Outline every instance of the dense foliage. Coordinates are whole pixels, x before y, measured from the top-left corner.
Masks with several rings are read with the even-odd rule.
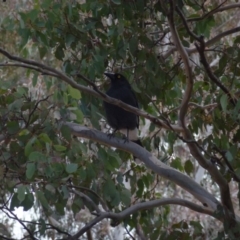
[[[0,225],[2,239],[22,239],[10,230],[16,228],[15,223],[20,223],[19,229],[30,239],[114,239],[145,239],[239,239],[239,221],[237,217],[239,204],[240,158],[239,145],[240,141],[239,116],[240,57],[238,28],[240,4],[233,1],[181,1],[106,0],[96,1],[35,0],[31,1],[5,1],[0,4],[3,13],[0,17],[0,118],[1,140],[0,163],[2,221]],[[175,175],[166,179],[147,165],[135,163],[129,152],[117,149],[115,145],[102,144],[94,135],[83,138],[65,123],[71,122],[107,133],[109,129],[106,123],[102,103],[104,97],[100,91],[105,92],[109,85],[103,74],[105,71],[120,72],[126,76],[133,88],[143,111],[130,110],[141,115],[140,134],[144,147],[162,162],[186,175],[203,186],[219,203],[216,207],[202,206],[195,194],[183,186]],[[135,205],[138,211],[123,216],[107,214],[132,210]],[[13,210],[24,208],[24,216],[30,216],[27,222]],[[150,204],[142,208],[138,204],[144,202]],[[129,143],[122,141],[122,149]],[[191,202],[200,208],[192,208]],[[190,201],[181,203],[180,198]],[[162,199],[157,205],[153,201]]]

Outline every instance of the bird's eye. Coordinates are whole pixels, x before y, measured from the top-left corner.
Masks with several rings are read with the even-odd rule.
[[[119,75],[117,75],[117,78],[120,79],[122,77]]]

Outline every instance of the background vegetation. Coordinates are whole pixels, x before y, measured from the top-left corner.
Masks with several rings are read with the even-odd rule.
[[[1,239],[214,239],[239,239],[239,224],[240,140],[239,117],[240,103],[239,99],[240,73],[239,3],[232,1],[210,1],[180,0],[160,1],[126,0],[48,1],[9,0],[0,2],[0,130],[0,163],[1,195],[0,199],[1,217],[0,231]],[[103,99],[140,115],[140,135],[145,149],[122,139],[120,135],[110,139],[107,135],[109,128],[106,123],[102,103]],[[135,109],[108,97],[104,93],[110,84],[103,76],[104,71],[120,72],[126,76],[136,93],[141,110]],[[143,164],[134,163],[130,153],[137,155]]]

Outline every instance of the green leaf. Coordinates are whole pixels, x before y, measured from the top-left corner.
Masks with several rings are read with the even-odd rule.
[[[27,163],[26,177],[29,179],[33,179],[32,178],[36,170],[36,164],[34,163]]]
[[[74,112],[76,115],[76,119],[78,123],[82,123],[84,118],[84,116],[81,110],[79,109],[75,110]]]
[[[71,97],[78,100],[81,99],[81,94],[79,90],[74,88],[69,85],[68,86],[68,91]]]
[[[228,99],[227,95],[225,94],[221,96],[223,97],[220,98],[220,102],[223,112],[226,112],[227,111]]]
[[[25,194],[25,198],[21,204],[23,207],[25,212],[26,211],[27,211],[33,207],[34,203],[34,198],[33,194],[28,191],[27,190],[27,194]]]
[[[220,70],[224,70],[226,66],[228,59],[227,55],[223,55],[221,59],[219,61],[219,68]]]
[[[230,163],[233,159],[232,153],[229,151],[227,151],[226,155],[225,155],[229,162],[230,160]]]
[[[56,49],[55,53],[55,57],[60,60],[63,60],[64,56],[65,56],[62,46],[59,45]]]
[[[184,168],[185,171],[189,176],[192,172],[193,174],[194,168],[194,167],[191,161],[189,160],[188,159],[185,163]]]
[[[19,125],[17,121],[12,121],[7,123],[8,133],[11,134],[16,134],[19,130]]]
[[[64,196],[62,197],[65,199],[69,199],[69,192],[67,187],[63,185],[61,189],[62,189],[62,192]]]
[[[111,179],[108,180],[108,182],[107,180],[103,186],[103,193],[106,199],[110,201],[111,200],[115,197],[116,192],[116,188],[115,185]]]
[[[50,208],[47,200],[43,192],[41,191],[37,191],[36,194],[37,198],[40,202],[43,207],[48,210]]]
[[[29,156],[28,155],[29,161],[38,162],[40,161],[45,162],[47,159],[47,157],[43,154],[40,152],[34,151],[36,152],[31,152]]]
[[[25,152],[25,156],[29,156],[29,155],[33,150],[33,144],[35,143],[36,139],[36,137],[34,137],[30,139],[27,143],[24,150]]]
[[[56,192],[56,191],[55,187],[51,184],[47,184],[45,187],[45,189],[46,189],[53,194],[57,193]]]
[[[20,30],[19,28],[19,32],[18,30],[20,37],[21,35],[21,48],[22,48],[26,45],[31,34],[30,30],[25,28],[21,28]]]
[[[136,193],[136,194],[138,197],[142,197],[143,192],[144,188],[144,184],[142,180],[143,179],[139,179],[137,182],[138,189]]]
[[[18,193],[14,193],[11,199],[10,208],[11,212],[12,211],[16,208],[14,207],[18,208],[20,206],[20,202],[18,198]]]
[[[130,191],[128,189],[124,189],[121,191],[120,198],[121,196],[121,200],[125,206],[129,206],[131,203],[131,196],[132,196]]]
[[[32,20],[30,21],[34,21],[37,17],[38,19],[39,14],[38,16],[39,12],[37,9],[33,9],[31,10],[27,13],[27,17],[30,19]]]
[[[42,44],[46,46],[49,46],[49,44],[47,36],[41,32],[37,31],[36,32],[36,37],[38,41]],[[40,25],[39,27],[44,27],[44,24],[45,23],[41,24],[37,24]],[[41,26],[42,24],[43,26]]]
[[[202,230],[203,228],[201,224],[199,223],[201,222],[195,221],[190,221],[190,223],[189,224],[193,227],[195,235],[196,234],[202,234]]]
[[[17,196],[19,201],[21,202],[25,199],[25,195],[26,187],[24,185],[20,185],[18,188],[17,193],[18,191],[18,196]]]
[[[38,139],[44,142],[45,143],[52,143],[51,139],[49,137],[46,133],[41,133],[38,137]]]
[[[181,161],[181,159],[179,158],[177,158],[173,160],[172,159],[171,166],[172,167],[181,171],[183,171],[183,167]]]
[[[67,33],[66,36],[66,45],[69,46],[75,41],[75,36],[74,36],[71,34]]]
[[[138,48],[138,39],[136,37],[132,37],[129,42],[129,48],[132,54],[134,55]]]
[[[71,164],[67,164],[66,167],[66,172],[70,174],[76,172],[78,168],[78,164],[70,163]]]
[[[59,152],[67,151],[65,150],[68,149],[64,146],[60,145],[54,145],[55,150]]]
[[[46,54],[48,53],[48,49],[44,46],[43,47],[41,46],[38,47],[39,54],[41,59],[43,59]]]
[[[69,127],[65,125],[64,124],[61,128],[61,132],[63,137],[67,140],[70,141],[71,139],[71,131]]]
[[[87,173],[85,169],[83,168],[79,168],[77,172],[78,175],[81,180],[84,181],[86,180]]]

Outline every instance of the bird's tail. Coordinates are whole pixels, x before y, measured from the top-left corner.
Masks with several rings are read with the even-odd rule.
[[[143,147],[141,140],[138,137],[138,129],[136,128],[132,130],[126,129],[121,129],[120,132],[124,134],[127,138],[128,139],[133,142],[137,144],[142,147]],[[139,161],[133,154],[133,157],[136,162],[136,163],[140,163],[140,159]]]

